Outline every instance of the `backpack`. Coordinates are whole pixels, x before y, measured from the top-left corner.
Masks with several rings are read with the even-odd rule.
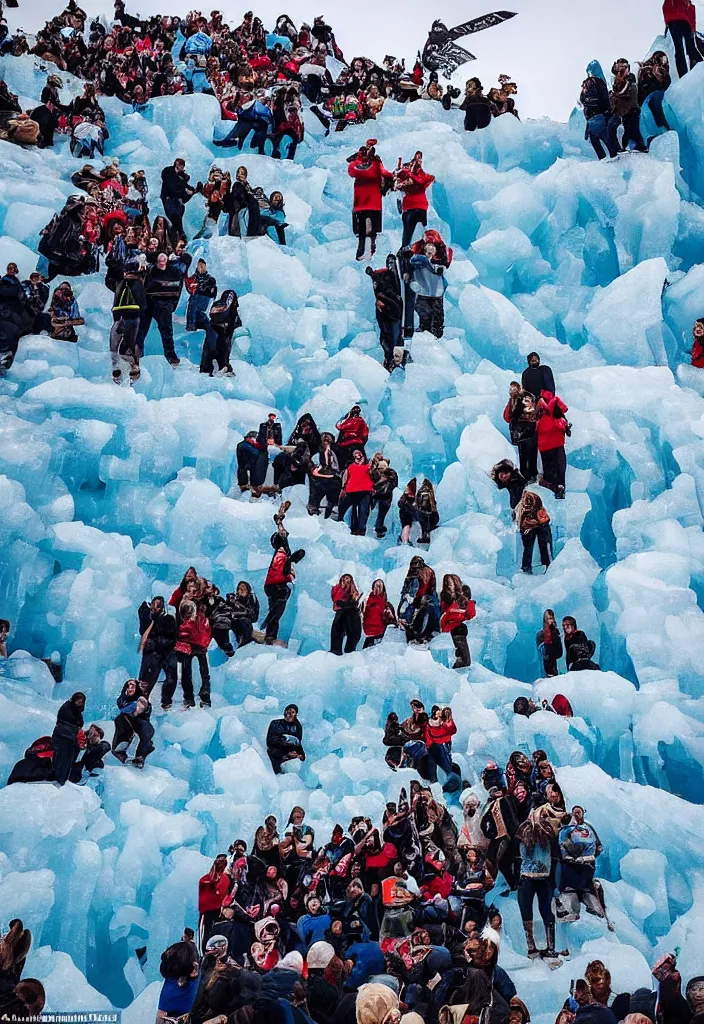
[[[129,312],[139,312],[141,308],[137,301],[129,284],[126,280],[116,294],[116,300],[111,312],[119,314]]]
[[[225,290],[218,300],[212,304],[209,314],[211,322],[216,325],[225,325],[229,322],[232,305],[237,302],[237,296],[235,291],[231,290]]]

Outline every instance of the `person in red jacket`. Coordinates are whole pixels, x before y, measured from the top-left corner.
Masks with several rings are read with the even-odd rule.
[[[565,478],[566,470],[565,437],[570,427],[565,417],[568,407],[558,396],[547,391],[543,391],[537,405],[538,420],[537,425],[538,448],[542,463],[542,476],[539,481],[540,486],[544,486],[555,492],[556,499],[565,499]]]
[[[454,574],[446,574],[443,579],[443,585],[440,595],[441,616],[440,620],[441,632],[450,633],[454,644],[456,658],[453,668],[457,669],[471,666],[471,657],[467,639],[468,633],[466,622],[476,617],[476,606],[471,596],[470,587],[463,585],[461,578]]]
[[[370,466],[363,451],[355,448],[352,455],[352,461],[343,472],[339,504],[338,519],[344,521],[345,516],[351,508],[350,531],[353,536],[365,536],[374,485],[370,472]]]
[[[693,327],[693,342],[691,358],[691,365],[698,368],[704,368],[704,318],[699,318],[695,323]]]
[[[353,578],[350,574],[343,574],[336,585],[331,588],[331,597],[335,614],[331,628],[330,653],[341,656],[343,652],[343,640],[345,654],[354,652],[361,637],[362,625],[359,605],[360,595]]]
[[[336,425],[338,432],[336,448],[340,470],[344,470],[352,459],[353,450],[358,449],[364,453],[369,434],[369,428],[362,416],[360,406],[355,404],[346,416],[341,419]]]
[[[400,157],[395,175],[395,188],[403,193],[402,212],[403,233],[402,237],[401,248],[409,246],[412,240],[415,229],[418,225],[427,226],[427,213],[429,205],[426,191],[435,180],[434,176],[426,173],[422,166],[423,155],[421,151],[417,151],[410,163],[402,164]]]
[[[396,625],[397,621],[394,609],[388,598],[385,585],[383,580],[378,579],[373,582],[371,590],[363,605],[363,630],[365,635],[364,650],[381,642],[389,625]]]
[[[449,707],[441,708],[437,706],[433,706],[430,717],[425,727],[424,740],[428,753],[428,764],[431,777],[428,781],[435,782],[437,777],[436,768],[440,767],[449,776],[453,774],[453,769],[451,755],[451,739],[457,733],[457,729],[452,717],[452,712]]]
[[[677,70],[680,78],[687,74],[689,70],[702,60],[704,56],[699,50],[696,32],[696,9],[692,0],[664,0],[663,7],[663,14],[667,29],[670,33],[674,45]]]
[[[371,239],[370,258],[376,253],[376,235],[382,231],[382,196],[386,183],[393,182],[393,174],[387,171],[375,150],[376,139],[371,139],[350,158],[348,165],[348,173],[354,180],[353,211],[353,230],[358,238],[356,257],[358,261],[364,260],[367,235]]]
[[[203,954],[211,927],[219,917],[223,900],[228,894],[230,890],[231,878],[227,871],[227,855],[219,854],[216,858],[209,872],[200,878],[199,883],[198,908],[199,912],[198,941],[199,951]]]
[[[286,646],[285,642],[278,640],[279,623],[285,611],[291,592],[291,585],[295,578],[295,564],[305,556],[305,550],[300,549],[292,553],[288,541],[288,533],[284,526],[284,517],[290,506],[290,501],[284,501],[281,506],[278,513],[273,517],[278,529],[270,538],[274,553],[265,579],[264,590],[269,602],[269,608],[261,627],[265,634],[265,644]]]
[[[175,648],[178,664],[178,674],[182,686],[184,701],[184,709],[195,708],[192,672],[192,662],[195,657],[198,662],[201,679],[199,698],[201,708],[211,707],[210,684],[210,676],[207,652],[212,636],[211,625],[203,610],[185,596],[180,602],[179,611],[180,624]],[[169,694],[169,700],[174,695]]]

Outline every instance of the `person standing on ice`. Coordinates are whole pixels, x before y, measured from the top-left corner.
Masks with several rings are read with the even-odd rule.
[[[384,269],[374,270],[367,266],[365,273],[371,278],[374,294],[376,319],[379,329],[379,339],[384,355],[384,367],[390,371],[394,368],[394,348],[403,345],[402,332],[403,300],[401,294],[401,287],[396,258],[392,253],[386,257],[386,265]]]
[[[696,33],[696,9],[692,0],[663,0],[663,14],[666,26],[666,32],[669,31],[674,45],[677,71],[680,78],[684,77],[695,65],[704,59]]]
[[[305,761],[305,754],[302,743],[303,733],[303,728],[298,718],[298,707],[294,704],[290,704],[284,709],[283,718],[272,720],[267,731],[266,742],[267,752],[275,774],[280,774],[282,765],[287,761],[294,759]]]
[[[72,769],[80,748],[80,742],[83,738],[82,729],[84,723],[83,716],[86,700],[85,694],[79,691],[73,694],[71,698],[63,703],[58,711],[56,723],[52,735],[53,758],[52,763],[55,780],[62,787],[69,779]]]
[[[544,390],[537,404],[538,419],[537,424],[538,449],[541,455],[542,471],[539,484],[548,488],[554,492],[556,499],[564,500],[565,494],[566,456],[565,451],[565,438],[572,430],[565,417],[569,407],[556,395]]]
[[[415,294],[415,309],[419,317],[419,330],[428,332],[441,339],[444,331],[444,295],[447,285],[444,272],[452,258],[441,239],[439,243],[424,242],[422,252],[416,252],[410,259],[412,270],[411,288]]]
[[[446,574],[443,579],[443,585],[440,595],[440,604],[441,612],[440,625],[442,633],[450,633],[455,649],[455,662],[452,669],[467,668],[471,666],[471,657],[467,638],[468,634],[466,622],[474,618],[476,614],[476,606],[471,596],[471,589],[463,584],[459,576],[452,574]]]
[[[522,373],[521,384],[523,390],[533,395],[534,399],[538,400],[544,391],[554,394],[556,389],[552,369],[546,364],[542,364],[540,356],[537,352],[530,352],[527,357],[527,366]]]
[[[551,905],[554,886],[551,882],[552,860],[552,848],[565,814],[564,809],[554,808],[549,803],[530,812],[528,819],[518,828],[517,837],[520,844],[520,879],[517,897],[527,944],[527,956],[532,959],[542,956],[548,959],[556,957],[555,946],[555,920]],[[546,949],[539,952],[535,942],[533,920],[533,903],[537,895],[539,911],[545,929]]]
[[[180,366],[180,360],[175,352],[173,329],[173,316],[179,300],[185,272],[180,261],[169,258],[163,251],[157,255],[156,263],[149,272],[145,284],[147,303],[146,315],[142,319],[137,339],[140,352],[144,351],[144,343],[152,321],[155,320],[161,339],[165,358],[172,367]]]
[[[373,484],[371,507],[377,511],[375,526],[375,531],[377,538],[382,539],[386,536],[388,530],[385,523],[393,498],[393,494],[398,485],[398,475],[381,452],[376,452],[370,463],[370,474]]]
[[[613,82],[610,97],[612,113],[608,123],[607,133],[609,149],[628,151],[631,141],[638,152],[648,152],[640,130],[640,105],[638,99],[638,90],[635,77],[631,72],[629,63],[625,58],[621,58],[612,65]],[[620,125],[624,128],[622,143],[619,144],[617,132]]]
[[[348,175],[354,179],[353,214],[353,230],[358,238],[356,257],[357,261],[364,260],[367,236],[370,238],[370,258],[374,256],[376,249],[376,238],[382,229],[382,199],[386,189],[393,181],[393,174],[387,171],[375,150],[376,139],[370,139],[348,160]]]
[[[394,176],[395,189],[403,194],[401,210],[403,229],[401,248],[405,248],[411,244],[415,230],[418,225],[427,226],[427,215],[429,204],[426,192],[435,180],[434,176],[425,172],[422,165],[423,155],[421,151],[417,151],[410,162],[402,164],[400,157]]]
[[[352,453],[352,460],[345,469],[342,475],[338,515],[339,521],[344,521],[347,512],[351,510],[350,523],[350,531],[353,536],[365,536],[374,484],[370,474],[370,467],[363,450],[355,448]]]
[[[656,126],[664,131],[671,130],[663,109],[663,103],[665,95],[671,84],[671,80],[668,55],[663,51],[657,50],[640,65],[638,76],[638,98],[642,111],[647,105],[653,116]]]
[[[521,475],[530,483],[535,482],[538,476],[537,459],[537,412],[533,395],[523,390],[517,381],[510,383],[509,398],[503,413],[504,420],[509,426],[511,441],[518,449]]]
[[[197,937],[199,950],[203,952],[210,933],[211,926],[218,919],[223,901],[230,891],[232,879],[228,872],[228,859],[226,854],[219,854],[215,859],[209,871],[200,878],[198,885],[198,900],[199,920]]]
[[[527,574],[533,574],[532,558],[536,538],[538,542],[542,566],[547,570],[551,562],[552,548],[552,535],[550,527],[550,518],[543,505],[541,498],[532,491],[525,491],[515,510],[515,521],[520,534],[523,545],[523,552],[521,570]]]
[[[330,653],[342,656],[344,643],[344,653],[351,653],[355,651],[361,637],[362,625],[360,610],[360,603],[361,597],[353,578],[350,574],[343,574],[340,578],[338,583],[332,587],[331,594],[334,613],[334,617],[331,629]]]
[[[691,354],[691,365],[697,368],[704,368],[704,317],[695,321],[693,328],[693,342]]]
[[[602,144],[607,146],[611,158],[615,157],[619,150],[608,133],[608,124],[612,113],[608,85],[600,63],[596,59],[587,66],[587,77],[582,84],[580,101],[586,121],[585,138],[589,140],[599,160],[603,160],[607,156]]]
[[[600,670],[600,666],[592,660],[596,650],[596,643],[588,639],[585,633],[578,629],[576,619],[571,616],[565,616],[562,621],[563,630],[565,639],[565,655],[567,671]]]
[[[149,694],[156,683],[161,671],[165,674],[164,689],[174,692],[177,680],[177,658],[174,650],[177,638],[177,625],[174,617],[166,613],[164,598],[159,596],[152,598],[151,605],[144,601],[138,610],[141,638],[138,650],[143,653],[139,677],[147,686]],[[162,708],[167,711],[171,705],[171,699],[164,700],[164,695],[162,690]]]
[[[139,363],[141,351],[137,341],[142,318],[146,316],[147,299],[139,268],[147,263],[144,258],[130,256],[124,267],[123,278],[115,287],[115,299],[112,309],[113,323],[110,333],[109,341],[112,365],[112,377],[115,384],[120,384],[122,379],[122,362],[128,363],[130,384],[134,384],[140,377],[140,368]]]
[[[555,618],[555,612],[551,609],[547,609],[543,616],[543,627],[536,635],[536,645],[542,660],[544,674],[547,678],[559,675],[559,669],[557,663],[563,656],[563,649],[560,631]]]
[[[262,624],[262,629],[265,634],[265,644],[286,646],[285,642],[278,640],[279,625],[291,594],[291,585],[295,578],[295,564],[305,556],[305,550],[300,549],[292,553],[288,541],[288,533],[284,526],[284,517],[291,503],[287,501],[282,503],[278,514],[273,517],[277,528],[270,540],[274,553],[265,579],[264,590],[269,602],[268,612]]]
[[[177,158],[172,165],[163,169],[161,176],[162,180],[161,197],[165,215],[171,226],[174,237],[174,242],[180,237],[184,237],[183,224],[183,218],[186,203],[196,194],[198,188],[189,185],[189,176],[185,170],[185,161],[181,158]]]

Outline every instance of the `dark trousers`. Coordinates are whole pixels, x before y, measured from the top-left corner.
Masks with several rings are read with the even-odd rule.
[[[391,506],[391,498],[386,499],[374,499],[373,504],[377,511],[375,526],[375,530],[377,534],[381,533],[385,534],[386,532],[385,520]]]
[[[153,299],[149,301],[144,319],[139,330],[137,341],[140,352],[144,352],[144,343],[153,319],[155,321],[161,338],[164,354],[167,359],[176,359],[173,330],[173,306],[170,300]]]
[[[176,238],[185,237],[183,229],[183,218],[185,207],[183,200],[171,197],[165,197],[163,200],[164,213],[172,228],[172,233]]]
[[[620,150],[617,139],[610,135],[608,130],[609,118],[603,114],[598,114],[587,120],[587,136],[592,145],[599,160],[603,160],[606,156],[603,143],[607,146],[610,157],[615,157]]]
[[[541,453],[541,457],[543,472],[543,476],[549,487],[554,490],[558,487],[565,488],[566,464],[566,454],[563,446],[560,446]]]
[[[103,758],[111,750],[110,743],[104,740],[102,740],[93,746],[87,747],[79,761],[73,764],[70,777],[72,782],[76,783],[80,782],[84,769],[89,775],[93,773],[98,769],[104,767]]]
[[[415,230],[418,225],[427,226],[427,211],[419,209],[410,209],[402,212],[402,218],[403,230],[401,248],[407,247],[411,242]]]
[[[698,63],[703,59],[699,51],[694,33],[689,23],[684,20],[669,23],[668,27],[670,32],[675,50],[675,60],[679,78],[682,78]],[[687,56],[690,60],[688,68]]]
[[[238,641],[238,648],[252,642],[253,636],[253,625],[250,619],[241,616],[233,619],[232,629]]]
[[[637,150],[643,152],[647,151],[640,129],[640,110],[634,110],[623,116],[612,115],[608,122],[607,133],[607,144],[610,151],[614,148],[617,153],[620,147],[617,133],[619,125],[623,124],[624,130],[622,142],[622,149],[629,149],[628,142],[633,141]]]
[[[207,328],[208,324],[208,319],[206,314],[210,300],[208,296],[196,293],[190,295],[188,300],[186,314],[186,326],[187,330],[193,330],[199,328]]]
[[[319,513],[322,501],[326,500],[325,518],[329,518],[338,503],[341,484],[341,477],[320,477],[310,476],[309,481],[309,510],[314,514]]]
[[[293,160],[297,151],[298,140],[285,131],[284,133],[279,133],[272,138],[273,146],[272,157],[276,159],[281,159],[281,144],[284,139],[288,140],[288,149],[286,159]]]
[[[666,118],[663,107],[663,102],[665,95],[665,90],[657,90],[649,95],[642,107],[649,106],[651,112],[656,126],[669,132],[670,128]]]
[[[380,643],[383,639],[383,635],[374,637],[369,636],[365,637],[362,650],[366,650]]]
[[[72,740],[52,738],[53,755],[52,760],[52,766],[55,780],[62,786],[69,780],[76,756],[79,748],[76,743]]]
[[[552,536],[549,524],[542,524],[537,527],[522,535],[523,546],[522,569],[526,570],[532,568],[532,560],[534,547],[536,538],[538,542],[542,566],[549,566],[551,562]]]
[[[177,664],[176,653],[172,650],[165,654],[155,651],[143,653],[139,679],[148,685],[148,694],[154,687],[162,670],[166,676],[164,686],[172,686],[171,693],[175,690],[177,678]]]
[[[402,326],[400,320],[390,320],[376,316],[380,334],[380,342],[385,358],[386,363],[389,364],[393,361],[394,348],[403,344],[402,337]]]
[[[330,652],[341,657],[343,650],[343,640],[344,642],[344,653],[351,653],[355,651],[361,637],[362,625],[359,610],[354,608],[336,610],[331,629]]]
[[[435,297],[416,295],[415,309],[419,317],[419,330],[429,332],[438,338],[442,337],[444,329],[444,300],[442,296]]]
[[[134,719],[133,724],[135,732],[138,737],[138,745],[135,754],[135,758],[145,759],[154,749],[152,741],[154,734],[154,728],[150,721],[141,719]]]
[[[450,751],[447,745],[443,743],[439,744],[433,743],[428,749],[429,759],[436,767],[440,767],[447,775],[451,774],[453,770]]]
[[[551,907],[552,893],[552,885],[549,878],[535,878],[522,876],[518,887],[517,900],[522,920],[526,922],[533,922],[533,902],[537,894],[539,913],[545,926],[554,924],[554,918]]]
[[[184,702],[190,703],[194,702],[194,694],[192,668],[193,660],[197,660],[201,678],[201,685],[199,693],[199,699],[205,702],[210,702],[210,674],[207,653],[204,649],[194,647],[191,653],[177,653],[178,675],[182,687]],[[172,685],[166,686],[162,689],[162,703],[165,693],[167,698],[165,703],[171,703],[176,687],[176,682]]]
[[[351,508],[350,529],[352,533],[365,535],[370,507],[370,492],[353,492],[350,494],[346,494],[339,503],[339,520],[343,521],[347,513]]]
[[[265,584],[264,591],[268,599],[269,605],[267,614],[262,624],[262,628],[266,635],[266,640],[275,640],[278,636],[279,625],[286,608],[292,590],[288,584]]]
[[[484,129],[491,123],[491,112],[488,104],[471,104],[465,112],[464,127],[466,131],[472,131]]]
[[[219,649],[223,651],[227,657],[232,657],[234,653],[234,649],[230,640],[230,630],[225,628],[213,628],[212,633],[213,637]]]
[[[214,142],[214,146],[227,147],[232,146],[242,150],[244,142],[250,132],[254,132],[249,148],[258,149],[260,155],[264,155],[264,148],[267,135],[267,121],[259,119],[238,120],[231,131],[224,139]]]
[[[257,452],[244,442],[240,442],[236,448],[237,462],[237,482],[240,487],[252,486],[259,487],[264,483],[268,467],[268,456],[266,451]]]
[[[205,326],[205,334],[201,356],[200,372],[210,374],[214,372],[216,362],[220,370],[229,366],[232,341],[230,333],[212,326],[206,319]]]
[[[532,437],[520,442],[517,446],[519,456],[520,474],[527,480],[532,480],[538,476],[537,453],[538,455],[537,434]]]
[[[461,624],[451,631],[451,635],[455,649],[456,661],[456,667],[469,667],[471,664],[471,657],[468,644],[468,632],[466,624]]]

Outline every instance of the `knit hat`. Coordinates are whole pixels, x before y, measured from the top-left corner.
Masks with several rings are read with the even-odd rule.
[[[372,983],[361,986],[357,993],[356,1004],[356,1018],[357,1024],[383,1024],[391,1012],[398,1009],[399,1001],[398,996],[389,988],[382,984]]]
[[[309,969],[325,969],[329,964],[336,954],[334,948],[330,943],[323,941],[316,941],[310,948],[307,955],[307,963]]]

